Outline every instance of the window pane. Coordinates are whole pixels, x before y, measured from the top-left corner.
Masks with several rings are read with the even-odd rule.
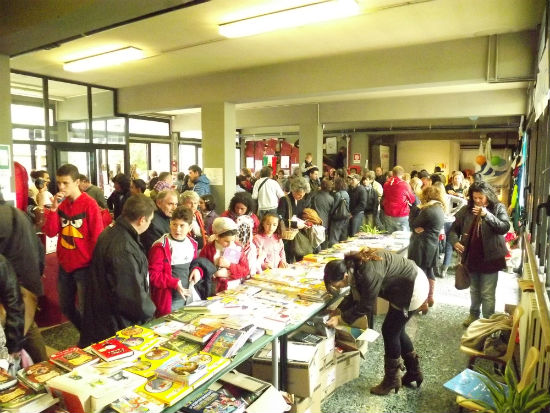
[[[238,175],[239,174],[241,170],[241,153],[240,148],[236,148],[235,157],[235,172],[236,170]]]
[[[187,173],[189,166],[196,164],[196,145],[189,145],[179,144],[179,171]]]
[[[151,169],[158,172],[159,174],[162,172],[168,172],[171,170],[170,165],[170,144],[156,143],[151,143]]]
[[[114,91],[97,88],[91,88],[92,98],[92,135],[94,143],[104,143],[123,144],[126,142],[125,135],[125,118],[114,118]]]
[[[130,168],[131,176],[135,178],[136,177],[143,179],[146,183],[148,180],[148,173],[147,175],[148,168],[147,161],[148,157],[147,154],[148,145],[144,143],[129,143],[130,157]]]
[[[26,168],[27,172],[30,177],[30,172],[34,169],[32,165],[31,150],[31,144],[13,144],[13,157],[14,161],[18,162]]]
[[[169,137],[169,123],[160,121],[129,118],[129,133],[134,134],[146,135],[163,136]]]
[[[51,140],[61,142],[88,142],[88,115],[87,92],[87,87],[69,83],[49,80],[48,85],[50,101],[53,107],[50,113],[50,136]]]

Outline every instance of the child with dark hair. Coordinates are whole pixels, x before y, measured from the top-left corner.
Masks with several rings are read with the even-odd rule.
[[[215,210],[216,205],[214,198],[211,194],[201,195],[199,202],[199,209],[203,216],[204,225],[207,235],[212,235],[212,222],[219,216]]]
[[[254,243],[258,250],[257,273],[270,268],[285,268],[288,266],[284,249],[284,245],[280,235],[282,231],[279,216],[273,213],[268,213],[262,217],[258,233],[254,237]]]

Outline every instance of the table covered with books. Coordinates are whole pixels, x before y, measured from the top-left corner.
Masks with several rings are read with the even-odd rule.
[[[287,402],[277,390],[285,390],[297,396],[296,403],[315,398],[318,404],[340,384],[353,378],[359,371],[359,355],[366,347],[361,335],[367,328],[342,327],[335,341],[335,333],[324,326],[322,311],[332,301],[323,284],[323,269],[326,262],[343,257],[346,252],[357,250],[365,246],[382,246],[399,252],[405,244],[402,239],[383,237],[372,238],[358,237],[318,254],[307,256],[300,262],[285,268],[268,270],[254,276],[235,289],[225,291],[207,300],[193,302],[182,309],[142,326],[132,326],[117,332],[116,336],[82,349],[72,347],[51,355],[50,362],[41,362],[19,371],[14,385],[3,387],[0,381],[0,407],[6,411],[19,412],[40,411],[58,402],[68,411],[88,413],[101,411],[140,412],[203,411],[207,405],[232,405],[234,411],[259,411],[267,405],[274,411],[284,411]],[[252,376],[235,372],[235,368],[252,359]],[[340,382],[335,378],[339,362],[343,365]]]

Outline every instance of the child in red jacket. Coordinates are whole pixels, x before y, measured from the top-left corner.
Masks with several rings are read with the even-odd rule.
[[[191,290],[196,283],[200,281],[203,275],[201,268],[193,265],[193,261],[198,256],[197,243],[189,234],[190,227],[193,219],[193,211],[185,206],[180,206],[174,211],[170,220],[170,233],[164,235],[153,244],[149,252],[149,273],[151,288],[151,297],[157,308],[155,316],[159,317],[165,315],[184,306],[191,295]]]
[[[209,238],[209,242],[201,251],[200,256],[208,259],[215,264],[218,268],[213,277],[216,283],[216,292],[220,292],[237,285],[249,274],[248,261],[245,253],[242,247],[235,242],[235,238],[237,234],[237,225],[232,219],[224,217],[220,217],[215,219],[212,225],[212,229],[213,235]]]

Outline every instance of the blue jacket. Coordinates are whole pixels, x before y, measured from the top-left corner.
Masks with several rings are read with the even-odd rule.
[[[196,181],[194,183],[194,191],[198,193],[199,196],[205,195],[211,193],[210,188],[210,182],[207,176],[205,175],[200,175]]]

